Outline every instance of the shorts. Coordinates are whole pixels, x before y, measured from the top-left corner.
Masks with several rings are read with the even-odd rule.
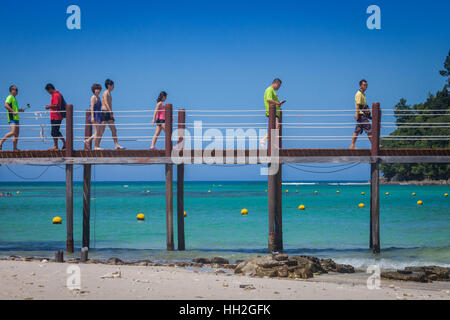
[[[51,126],[52,124],[51,133],[52,137],[55,138],[63,137],[62,133],[60,132],[60,128],[62,121],[63,120],[51,120]]]
[[[19,120],[11,120],[10,119],[9,124],[13,123],[14,124],[19,125]]]
[[[157,119],[156,122],[157,125],[159,126],[163,124],[165,124],[165,120],[161,119]]]
[[[102,111],[101,116],[102,122],[108,122],[113,121],[114,123],[114,118],[112,117],[112,113],[109,111]]]
[[[370,135],[372,131],[372,126],[369,122],[369,118],[365,115],[359,115],[355,129],[354,133],[358,135],[363,134],[361,133],[366,132],[366,134]]]

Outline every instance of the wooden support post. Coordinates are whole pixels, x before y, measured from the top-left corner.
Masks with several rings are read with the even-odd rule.
[[[85,247],[90,248],[90,213],[91,191],[91,164],[84,164],[83,167],[83,227],[82,246]],[[89,138],[92,134],[91,112],[88,110],[86,111],[85,134],[85,138]],[[92,142],[85,146],[91,151]]]
[[[283,195],[282,188],[282,164],[280,161],[279,165],[279,169],[276,175],[277,179],[276,184],[277,182],[277,200],[276,198],[277,206],[277,210],[275,216],[275,222],[274,226],[275,230],[275,244],[276,251],[282,251],[283,249],[282,221],[282,193]],[[280,125],[279,130],[279,148],[281,151],[282,145],[282,129],[281,125],[282,121],[282,112],[280,109],[280,115],[278,119]]]
[[[379,196],[380,192],[379,187],[379,162],[377,159],[375,163],[371,163],[371,192],[370,215],[370,247],[374,253],[380,253],[380,213]],[[372,106],[372,136],[371,157],[379,157],[380,142],[381,114],[380,104],[375,102]]]
[[[166,186],[166,235],[167,251],[174,251],[174,241],[173,218],[173,164],[165,164]],[[171,157],[172,149],[172,130],[173,122],[172,118],[173,114],[173,109],[172,104],[167,104],[165,108],[165,157]]]
[[[55,252],[55,262],[59,263],[63,263],[64,261],[64,251],[62,250],[57,250],[59,251]]]
[[[82,246],[90,248],[90,213],[91,191],[91,164],[83,165],[83,223],[83,229]]]
[[[88,251],[89,251],[88,247],[84,247],[81,249],[80,262],[84,263],[87,262],[88,258]]]
[[[73,105],[68,104],[67,106],[66,104],[66,157],[72,157],[73,155]]]
[[[67,240],[66,242],[67,252],[74,253],[73,224],[73,164],[66,164],[66,212],[67,234]],[[66,157],[73,157],[73,105],[67,105],[66,108]]]
[[[184,220],[184,164],[178,164],[177,167],[177,228],[178,250],[180,251],[185,250],[185,243]],[[186,119],[185,110],[181,108],[178,113],[178,127],[179,137],[178,144],[181,148],[183,146],[184,132]]]
[[[270,170],[269,168],[268,183],[268,200],[269,228],[268,247],[268,251],[272,252],[281,250],[279,241],[280,241],[278,220],[279,216],[279,198],[280,192],[279,188],[280,178],[278,174],[271,174]],[[268,128],[269,132],[268,153],[270,157],[272,145],[271,141],[272,139],[272,134],[271,130],[276,128],[276,106],[269,106],[269,124]],[[270,163],[269,167],[273,165]]]

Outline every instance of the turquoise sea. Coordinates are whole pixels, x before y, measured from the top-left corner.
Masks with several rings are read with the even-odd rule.
[[[285,251],[291,254],[304,254],[332,258],[339,263],[348,263],[360,268],[375,263],[381,263],[382,268],[398,268],[410,265],[434,265],[450,266],[450,198],[443,195],[450,192],[449,186],[419,186],[397,185],[381,186],[381,239],[382,253],[375,257],[369,249],[369,211],[370,185],[363,183],[298,183],[292,182],[283,184],[283,232]],[[165,240],[165,183],[123,182],[97,182],[92,184],[91,245],[90,258],[105,259],[115,256],[125,260],[149,259],[155,261],[187,260],[196,257],[224,256],[232,261],[266,253],[268,224],[266,182],[185,182],[185,212],[186,252],[167,252]],[[44,256],[53,257],[56,250],[65,249],[66,234],[65,215],[65,183],[0,183],[0,193],[12,192],[12,197],[0,197],[0,256]],[[82,231],[82,183],[76,183],[74,191],[74,233],[76,250],[75,257],[79,256]],[[51,221],[56,215],[63,218],[63,225],[53,225]],[[141,223],[135,220],[138,213],[144,213],[147,219]],[[176,245],[176,201],[174,201],[175,241]],[[246,217],[240,214],[244,207],[250,212]],[[307,206],[305,211],[298,211],[299,204]],[[417,200],[423,200],[423,206],[417,206]],[[365,208],[358,208],[359,203],[365,203]]]

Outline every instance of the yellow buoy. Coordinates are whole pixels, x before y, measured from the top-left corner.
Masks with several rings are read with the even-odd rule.
[[[341,192],[339,190],[335,192],[338,194]]]
[[[448,197],[448,193],[445,193],[444,196],[447,197]]]
[[[286,190],[286,193],[289,193],[289,190]]]
[[[416,196],[416,193],[412,193],[412,196]]]
[[[241,215],[248,215],[248,210],[244,208],[244,209],[241,210]]]
[[[137,220],[141,221],[145,220],[145,215],[141,213],[139,214],[138,214],[136,218],[137,218]]]
[[[365,195],[365,192],[361,192],[361,195]]]
[[[54,217],[52,221],[53,224],[62,224],[62,218],[58,217]]]
[[[298,208],[298,210],[302,210],[302,211],[306,209],[305,205],[300,205]]]
[[[314,194],[318,194],[318,191],[314,191]]]
[[[184,213],[184,217],[187,217],[187,214],[185,210]]]
[[[357,206],[360,208],[364,208],[365,206],[365,204],[363,203],[361,203]]]
[[[146,193],[150,193],[150,190],[147,190]]]
[[[419,200],[418,202],[417,200],[417,205],[423,205],[423,201]]]
[[[388,195],[391,193],[387,192],[384,194]]]
[[[211,190],[208,190],[208,193],[211,193]]]

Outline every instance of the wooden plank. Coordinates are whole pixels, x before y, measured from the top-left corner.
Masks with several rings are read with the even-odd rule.
[[[0,165],[14,164],[31,165],[29,164],[40,165],[49,165],[72,164],[80,165],[87,164],[102,164],[107,165],[134,164],[138,165],[147,164],[169,164],[173,163],[171,157],[105,157],[95,158],[91,157],[87,158],[75,157],[68,158],[64,157],[58,158],[0,158]],[[306,157],[284,156],[279,158],[281,163],[348,163],[352,162],[371,163],[378,161],[383,164],[388,163],[450,163],[450,156],[437,156],[380,156],[376,157],[366,156],[338,156],[328,157],[324,156],[318,157]],[[257,164],[266,164],[271,160],[267,157],[258,160]],[[193,164],[192,158],[191,161],[185,164]],[[235,160],[233,164],[238,164]]]
[[[92,165],[88,164],[83,166],[84,167],[83,178],[83,229],[82,246],[85,247],[90,248],[90,213],[91,191],[91,166]]]
[[[66,214],[67,236],[66,247],[67,252],[74,253],[73,225],[73,164],[67,164],[66,167]]]
[[[280,157],[287,158],[336,158],[349,158],[368,157],[372,155],[370,149],[359,149],[355,150],[345,149],[280,149]],[[165,149],[163,150],[76,150],[72,153],[74,158],[158,158],[165,157]],[[450,149],[379,149],[379,157],[389,159],[392,157],[403,157],[407,161],[412,161],[421,157],[427,161],[433,161],[433,157],[442,157],[442,161],[447,160],[450,155]],[[66,157],[65,152],[60,150],[56,151],[42,150],[28,150],[15,152],[11,151],[0,151],[0,161],[7,159],[24,159],[43,158],[48,159],[55,158],[60,160],[73,157]],[[243,153],[248,157],[250,153],[258,150],[234,150],[234,156]],[[184,150],[183,153],[193,155],[193,150]],[[225,150],[217,150],[218,153],[226,154]],[[212,153],[213,157],[217,152],[213,151]]]

